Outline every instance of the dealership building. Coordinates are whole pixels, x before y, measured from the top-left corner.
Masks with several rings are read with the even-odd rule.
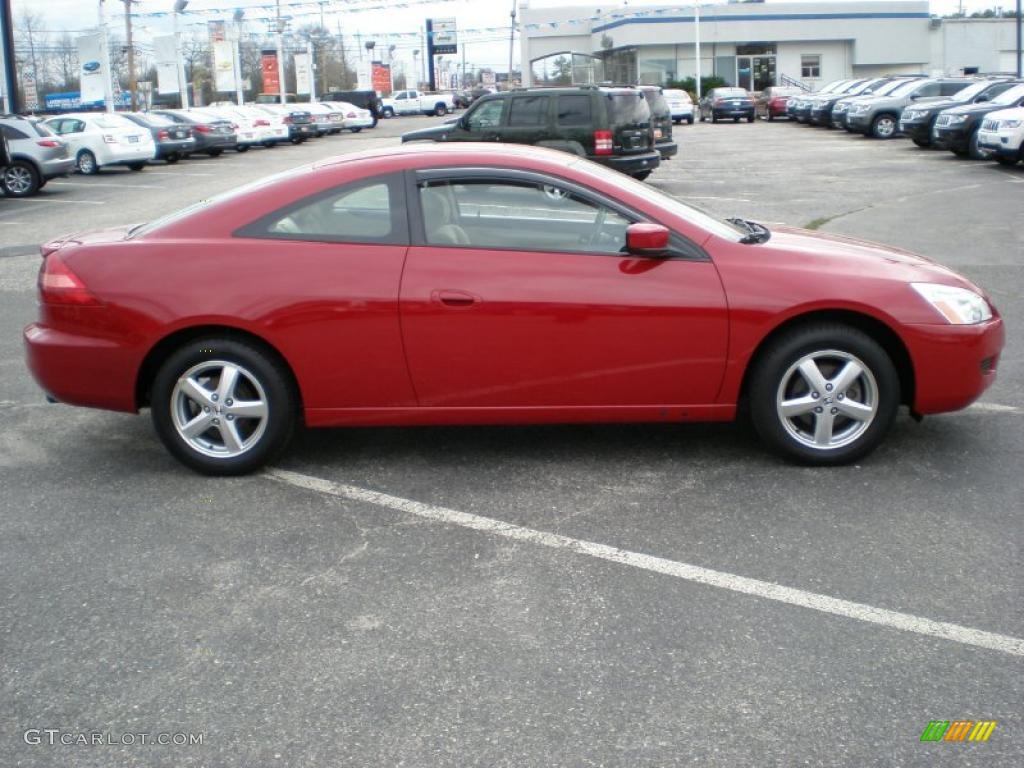
[[[696,75],[698,40],[701,76],[719,76],[730,84],[757,91],[771,85],[800,84],[813,88],[835,79],[896,73],[955,74],[1017,71],[1017,19],[938,19],[931,16],[928,2],[733,3],[701,6],[698,20],[694,4],[661,7],[591,6],[531,8],[527,0],[520,4],[521,54],[526,85],[605,82],[659,84]]]

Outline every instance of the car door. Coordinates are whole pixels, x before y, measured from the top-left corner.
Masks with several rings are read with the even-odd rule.
[[[480,102],[458,121],[455,128],[450,135],[450,139],[465,141],[498,141],[502,127],[507,99],[495,99],[487,101]]]
[[[74,156],[81,150],[90,148],[86,139],[86,125],[84,121],[76,118],[63,118],[58,120],[54,130],[63,139],[68,142],[69,148],[69,153]]]
[[[507,116],[500,131],[499,140],[511,143],[534,144],[546,139],[554,139],[549,124],[550,109],[552,98],[546,94],[529,93],[509,99]]]
[[[453,170],[418,171],[408,188],[415,224],[400,289],[400,311],[408,365],[420,407],[495,408],[595,408],[708,404],[714,401],[722,378],[727,344],[727,307],[716,268],[698,247],[681,242],[672,258],[640,258],[623,253],[626,226],[643,217],[598,194],[548,176],[524,171]]]

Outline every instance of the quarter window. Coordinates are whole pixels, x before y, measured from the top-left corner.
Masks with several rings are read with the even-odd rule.
[[[21,131],[7,124],[0,124],[0,130],[6,139],[11,140],[26,139],[30,137]]]
[[[632,221],[618,212],[597,202],[576,195],[553,184],[511,181],[467,180],[424,184],[419,189],[426,241],[429,245],[521,250],[542,252],[619,253],[625,249],[625,230]]]
[[[407,242],[405,215],[400,176],[376,179],[320,193],[262,218],[239,231],[238,236],[264,238],[327,242],[398,244]]]
[[[558,124],[562,126],[588,126],[592,123],[591,98],[587,95],[567,95],[558,97]]]
[[[528,96],[516,98],[511,101],[508,123],[509,127],[531,127],[544,125],[547,121],[547,111],[549,96]]]
[[[802,78],[813,79],[820,78],[821,55],[817,54],[801,55],[801,74]]]

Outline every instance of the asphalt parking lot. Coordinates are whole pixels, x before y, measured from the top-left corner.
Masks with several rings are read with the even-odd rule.
[[[400,132],[429,124],[434,118],[399,118],[367,131],[273,149],[54,181],[33,199],[0,202],[0,766],[832,766],[1024,765],[1024,621],[1021,564],[1024,433],[1024,229],[1024,168],[959,160],[951,154],[778,122],[678,126],[679,156],[653,174],[652,185],[723,215],[792,223],[909,248],[956,268],[988,289],[1006,320],[1008,341],[996,383],[972,409],[916,423],[903,413],[888,441],[862,464],[826,471],[786,465],[764,451],[743,425],[373,429],[306,432],[268,475],[212,480],[185,471],[158,444],[148,418],[47,405],[23,365],[20,329],[34,317],[38,244],[65,231],[143,221],[278,170],[336,154],[395,144]],[[201,734],[203,744],[52,745],[28,729],[66,734]],[[986,743],[921,743],[931,720],[997,720]]]

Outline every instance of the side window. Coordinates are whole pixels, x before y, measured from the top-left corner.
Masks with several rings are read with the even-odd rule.
[[[483,103],[468,115],[468,125],[470,131],[480,131],[497,127],[501,124],[502,116],[505,100],[494,100]]]
[[[554,184],[499,180],[464,180],[422,184],[418,188],[426,241],[428,245],[515,250],[611,254],[624,252],[626,228],[633,222],[621,214],[595,201],[578,196]]]
[[[966,88],[965,83],[951,82],[949,83],[942,83],[940,89],[940,95],[945,96],[951,96]]]
[[[406,92],[403,91],[398,93],[395,98],[396,102],[398,100],[406,100],[407,96]]]
[[[388,176],[359,182],[317,194],[281,209],[244,227],[234,234],[242,237],[327,242],[378,244],[404,244],[408,242],[406,218],[401,176]]]
[[[64,133],[80,133],[85,131],[86,127],[85,122],[80,120],[70,120],[64,122]]]
[[[549,96],[527,96],[511,99],[508,123],[508,127],[532,127],[546,125]]]
[[[913,94],[919,98],[924,97],[932,97],[940,95],[941,84],[935,82],[926,84],[919,88]]]
[[[560,126],[588,126],[592,124],[591,99],[589,95],[566,95],[558,97],[558,106],[557,121]]]
[[[7,124],[0,124],[0,129],[7,140],[27,139],[29,136],[21,131]]]

